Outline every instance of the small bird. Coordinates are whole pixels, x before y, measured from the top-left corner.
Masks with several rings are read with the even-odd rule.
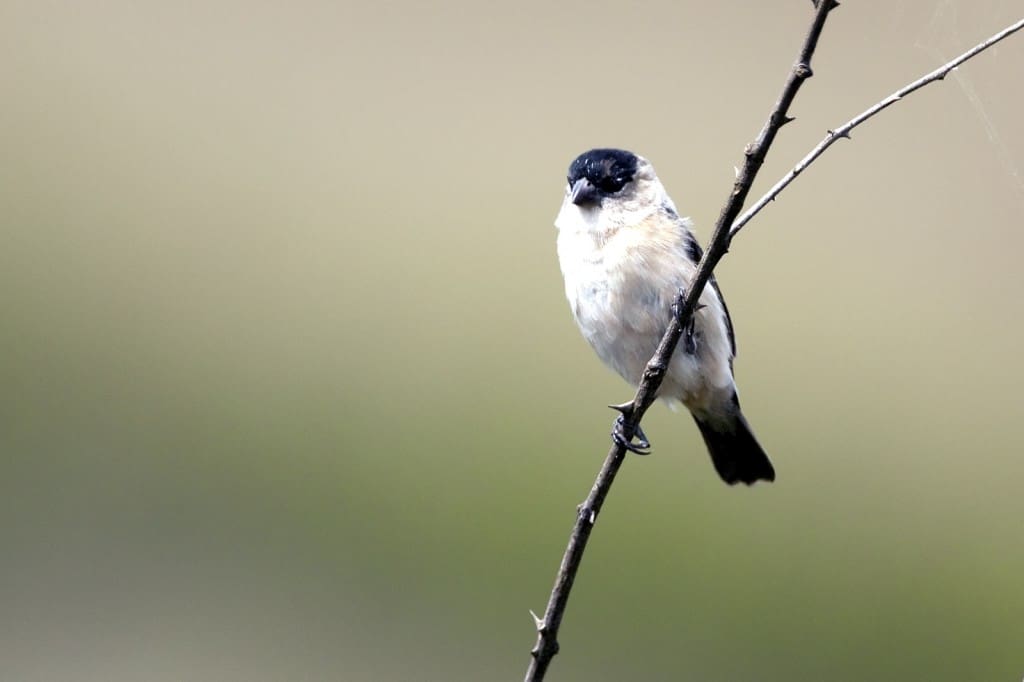
[[[585,151],[569,165],[565,196],[554,226],[558,229],[557,248],[568,300],[578,328],[600,358],[633,386],[637,386],[672,317],[676,298],[692,279],[703,252],[690,228],[690,220],[680,216],[649,161],[629,151],[608,148]],[[711,278],[673,355],[658,395],[671,406],[686,405],[698,426],[719,476],[728,484],[775,480],[774,468],[754,436],[740,409],[733,373],[735,339],[728,310],[715,279]],[[639,447],[623,438],[620,417],[613,437],[628,449],[644,454],[649,444],[641,430],[637,432]],[[617,409],[628,411],[628,404]]]

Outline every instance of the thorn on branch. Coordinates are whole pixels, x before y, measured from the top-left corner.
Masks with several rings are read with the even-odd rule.
[[[619,412],[624,415],[631,415],[634,409],[634,402],[632,401],[625,402],[627,403],[608,405],[609,408]]]
[[[545,627],[545,621],[541,618],[537,616],[535,612],[532,609],[528,611],[534,620],[536,629],[538,633],[543,632]]]

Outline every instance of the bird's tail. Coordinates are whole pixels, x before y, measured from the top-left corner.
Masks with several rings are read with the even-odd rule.
[[[693,415],[703,437],[716,470],[722,479],[730,485],[740,482],[750,485],[759,480],[775,481],[775,471],[768,457],[755,438],[748,423],[739,409],[726,420],[706,420]]]

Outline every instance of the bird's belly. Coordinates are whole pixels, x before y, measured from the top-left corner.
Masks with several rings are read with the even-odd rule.
[[[581,290],[573,303],[574,316],[583,335],[601,359],[635,387],[640,382],[646,364],[654,354],[663,331],[656,335],[638,331],[623,323],[619,297],[605,287],[594,285]]]
[[[584,337],[602,360],[634,387],[640,383],[647,364],[654,355],[667,327],[670,301],[645,301],[637,295],[629,296],[609,287],[607,278],[599,276],[592,278],[579,278],[571,283],[567,280],[567,293],[574,317]],[[673,355],[666,378],[659,392],[659,397],[680,402],[690,408],[698,408],[716,400],[723,383],[731,384],[731,371],[728,366],[728,349],[711,343],[706,332],[706,310],[697,312],[695,346],[689,353],[682,338]]]
[[[575,319],[583,335],[601,359],[633,386],[638,385],[666,330],[672,305],[680,287],[692,276],[693,265],[684,259],[674,259],[670,266],[658,267],[672,250],[656,242],[625,243],[628,233],[620,233],[620,239],[601,248],[587,235],[562,229],[558,241],[559,258],[565,281],[565,290]],[[699,301],[703,306],[695,315],[695,343],[688,350],[684,338],[677,347],[658,395],[697,409],[716,400],[723,389],[731,390],[731,351],[723,324],[725,314],[717,295],[707,286]]]

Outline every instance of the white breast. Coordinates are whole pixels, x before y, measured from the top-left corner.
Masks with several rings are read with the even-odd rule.
[[[568,300],[580,331],[604,362],[614,369],[633,386],[637,385],[667,326],[669,310],[679,288],[693,276],[694,268],[686,253],[684,228],[676,221],[665,221],[655,209],[642,216],[629,215],[629,224],[608,221],[599,209],[581,209],[566,199],[555,223],[559,231],[557,245]],[[731,354],[722,304],[710,286],[705,289],[700,301],[705,307],[696,315],[696,326],[701,342],[696,355],[676,350],[660,394],[666,398],[675,398],[693,408],[718,399],[722,391],[732,391]]]

